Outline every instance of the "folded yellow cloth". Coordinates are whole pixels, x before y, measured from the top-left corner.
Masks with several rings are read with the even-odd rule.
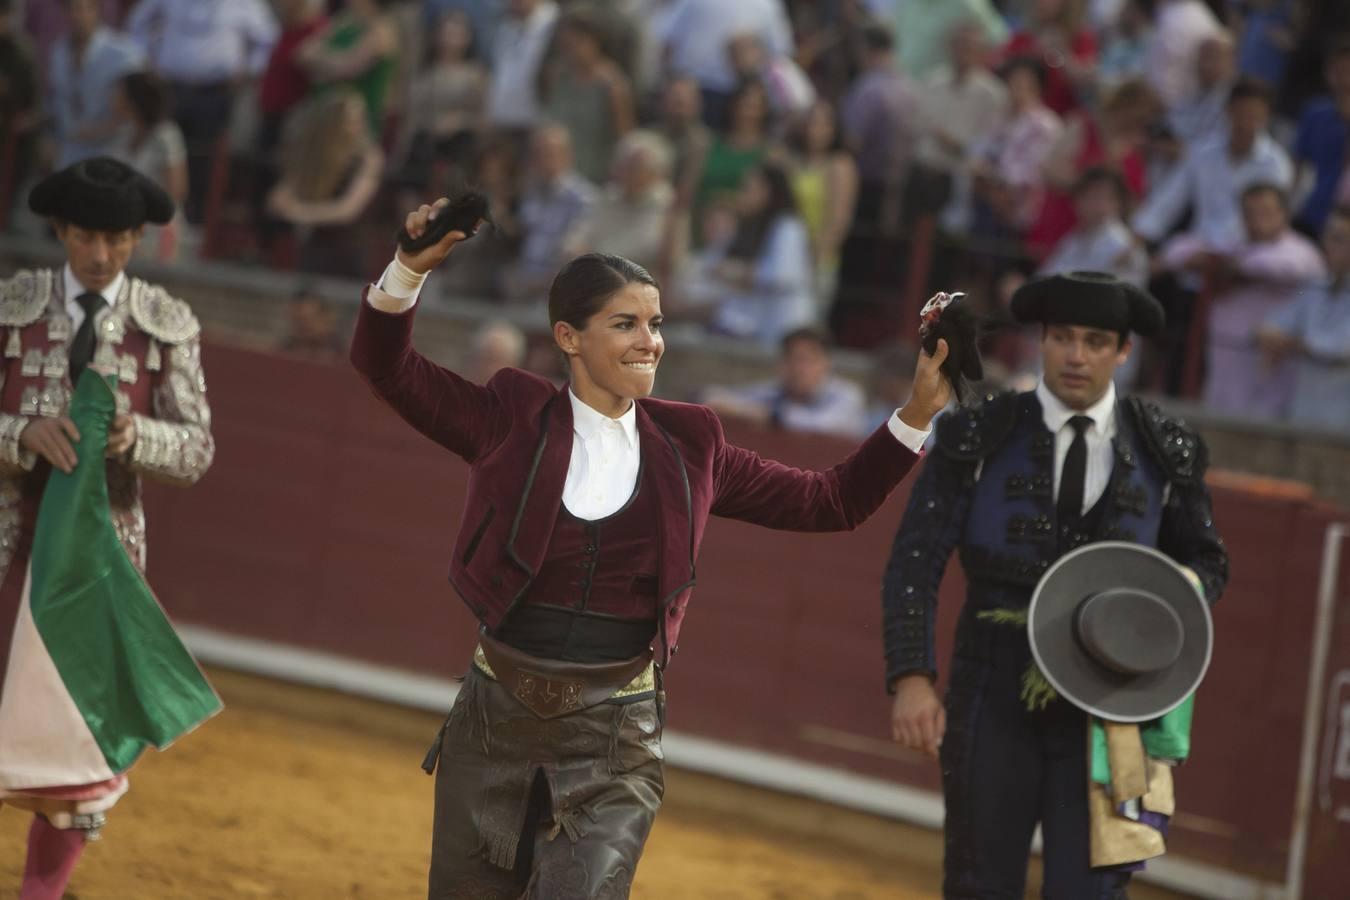
[[[1130,864],[1162,855],[1166,849],[1164,837],[1156,828],[1122,815],[1120,805],[1137,800],[1141,809],[1170,817],[1175,813],[1175,797],[1171,766],[1147,756],[1138,725],[1104,722],[1104,727],[1112,781],[1109,786],[1088,778],[1091,861],[1093,868]],[[1092,759],[1093,747],[1090,732],[1087,751]]]

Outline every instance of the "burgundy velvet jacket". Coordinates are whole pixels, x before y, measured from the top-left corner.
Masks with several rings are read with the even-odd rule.
[[[484,386],[475,385],[419,355],[412,347],[413,310],[395,315],[374,309],[363,299],[351,350],[352,363],[379,396],[410,425],[471,464],[467,493],[449,579],[477,618],[492,632],[528,591],[543,559],[559,512],[573,445],[573,417],[566,391],[520,369],[503,369]],[[663,667],[676,650],[679,631],[695,581],[695,560],[710,514],[784,530],[837,531],[854,529],[876,511],[919,458],[881,425],[848,459],[825,472],[809,472],[789,467],[727,443],[718,417],[704,406],[651,399],[637,400],[636,421],[642,457],[660,497],[659,623],[654,658]]]

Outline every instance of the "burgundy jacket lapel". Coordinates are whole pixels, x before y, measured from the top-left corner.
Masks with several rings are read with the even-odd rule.
[[[686,468],[672,439],[649,415],[642,404],[637,403],[636,422],[643,462],[650,477],[650,483],[660,499],[661,514],[658,518],[658,538],[660,542],[660,579],[659,593],[662,607],[679,593],[693,584],[694,574],[691,489]]]
[[[557,519],[570,460],[573,441],[573,415],[567,387],[562,387],[541,413],[540,437],[525,475],[521,496],[505,545],[505,553],[514,563],[532,575],[536,574],[544,556]]]

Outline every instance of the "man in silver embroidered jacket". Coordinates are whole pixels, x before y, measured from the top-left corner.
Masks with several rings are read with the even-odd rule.
[[[23,590],[39,503],[51,469],[74,470],[79,433],[66,413],[75,382],[86,367],[117,373],[117,415],[109,429],[107,479],[112,520],[130,559],[143,573],[146,561],[145,522],[141,497],[142,476],[181,486],[195,483],[211,464],[214,448],[199,347],[199,323],[185,302],[123,271],[147,223],[166,224],[173,216],[173,203],[160,187],[131,168],[110,158],[93,158],[56,173],[35,186],[28,199],[32,211],[49,219],[66,250],[67,263],[59,269],[21,272],[0,283],[0,535],[0,687],[3,691],[12,633]],[[0,802],[36,811],[29,842],[23,899],[59,897],[86,837],[102,824],[102,813],[126,788],[124,775],[110,782],[48,797],[8,795],[0,785]]]

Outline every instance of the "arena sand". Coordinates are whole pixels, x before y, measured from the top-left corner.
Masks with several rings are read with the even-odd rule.
[[[424,897],[432,797],[431,781],[418,766],[440,717],[336,694],[215,670],[210,675],[228,705],[225,712],[163,754],[148,754],[132,773],[132,790],[112,814],[103,840],[88,847],[65,900],[412,900]],[[634,900],[934,900],[940,896],[941,836],[934,832],[698,775],[669,770],[666,803],[657,821],[633,889]],[[16,898],[28,817],[13,809],[0,809],[0,898]],[[1134,900],[1163,900],[1180,896],[1141,886],[1130,891]]]

